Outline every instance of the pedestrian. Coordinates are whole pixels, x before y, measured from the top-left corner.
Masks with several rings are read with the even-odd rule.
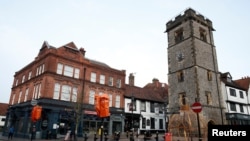
[[[68,130],[64,139],[64,141],[68,141],[70,138],[71,130]]]
[[[75,140],[76,136],[75,135],[75,124],[73,123],[72,122],[71,127],[70,131],[71,129],[70,136],[70,140],[73,140],[71,139]]]
[[[30,141],[32,141],[34,138],[35,140],[36,127],[34,124],[31,129],[31,140]]]
[[[14,127],[12,125],[9,129],[8,138],[8,140],[11,139],[11,141],[14,133]]]

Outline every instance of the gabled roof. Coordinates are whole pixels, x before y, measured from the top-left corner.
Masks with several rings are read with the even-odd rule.
[[[246,90],[249,90],[250,81],[250,77],[246,76],[248,77],[245,77],[241,79],[235,80],[235,81],[238,85],[242,87]]]
[[[71,48],[72,49],[78,51],[78,49],[76,45],[75,46],[74,42],[70,42],[62,46],[63,47]]]
[[[52,46],[46,41],[44,41],[41,48],[40,48],[39,54],[38,53],[38,57],[39,55],[40,54],[45,50],[49,49],[50,48],[56,48]]]
[[[102,62],[90,59],[89,58],[90,63],[104,67],[110,68],[108,65]]]
[[[232,78],[229,72],[225,72],[227,73],[221,73],[221,81],[225,83],[225,85],[235,88],[243,90],[247,90],[246,89],[237,83],[235,82],[237,81],[232,80]]]
[[[152,83],[149,83],[142,88],[145,88],[158,89],[158,88],[165,87],[165,89],[168,89],[168,85],[165,83],[158,82],[160,81],[156,78],[155,77],[152,81]]]
[[[69,43],[64,45],[61,47],[65,47],[73,50],[77,52],[79,52],[78,48],[77,47],[74,43],[75,42],[71,42]],[[102,67],[106,67],[110,68],[108,65],[102,62],[90,59],[85,57],[86,60],[87,58],[90,62],[91,63],[95,65],[98,65]]]
[[[141,88],[136,86],[131,85],[127,85],[126,83],[125,87],[126,91],[124,96],[126,97],[130,97],[131,99],[132,95],[134,98],[143,100],[159,102],[166,102],[166,99],[168,95],[168,89],[167,84],[165,87],[159,86],[161,87],[155,86],[156,87],[152,86],[155,84],[151,83],[150,83],[145,86],[146,87]]]
[[[0,103],[0,115],[2,116],[6,116],[7,110],[9,106],[9,104],[5,103]]]
[[[224,72],[226,73],[221,73],[221,78],[225,78],[226,79],[227,78],[232,79],[232,77],[230,73],[228,72]]]

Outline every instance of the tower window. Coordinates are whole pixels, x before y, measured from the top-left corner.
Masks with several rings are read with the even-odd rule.
[[[183,71],[181,71],[177,72],[178,83],[179,82],[183,82],[184,80],[184,75]]]
[[[206,33],[206,31],[204,29],[200,28],[200,39],[203,41],[207,42]]]
[[[208,81],[212,81],[212,72],[211,71],[207,71],[207,75]]]
[[[207,104],[210,105],[212,104],[212,101],[211,92],[207,91],[206,90],[205,95],[207,99]]]
[[[182,28],[178,30],[175,32],[175,42],[178,43],[184,39],[183,33],[183,29]]]
[[[179,96],[179,104],[182,105],[186,105],[186,94],[184,93],[180,93]]]

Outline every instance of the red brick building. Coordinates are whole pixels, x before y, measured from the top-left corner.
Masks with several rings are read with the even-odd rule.
[[[2,129],[4,125],[6,120],[6,116],[7,110],[9,105],[6,103],[0,103],[0,130],[2,133]]]
[[[94,107],[94,95],[105,93],[109,95],[110,110],[111,116],[104,119],[104,127],[109,133],[113,132],[114,127],[122,129],[124,122],[121,115],[124,113],[124,103],[125,83],[126,71],[112,68],[106,64],[101,62],[86,58],[85,54],[86,52],[84,48],[78,49],[74,43],[72,42],[57,48],[50,45],[45,40],[38,54],[33,61],[15,73],[9,104],[11,105],[7,113],[7,121],[5,127],[14,125],[16,130],[16,136],[28,137],[30,128],[33,123],[36,127],[38,138],[46,138],[49,132],[52,132],[52,135],[65,134],[68,127],[75,128],[80,137],[86,129],[90,132],[95,132],[101,126],[101,119],[96,114]],[[34,123],[31,122],[30,114],[33,106],[31,104],[32,100],[43,108],[42,113],[41,120]]]

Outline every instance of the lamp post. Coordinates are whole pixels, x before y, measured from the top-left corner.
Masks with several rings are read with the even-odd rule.
[[[168,125],[169,119],[167,115],[166,116],[167,112],[167,107],[166,109],[167,104],[168,103],[164,102],[164,112],[165,126],[165,133],[168,133]]]
[[[168,113],[167,109],[168,101],[168,96],[165,96],[164,99],[163,107],[164,106],[163,108],[164,112],[165,126],[165,133],[168,133],[168,130],[169,118],[167,115]]]
[[[83,115],[84,117],[83,112],[84,111],[83,108],[84,92],[85,88],[85,81],[86,73],[86,69],[84,66],[83,75],[82,88],[80,102],[80,108],[78,109],[78,113],[77,115],[80,121],[79,120],[78,127],[78,133],[77,131],[78,137],[83,137]],[[78,115],[79,113],[80,115],[80,117]]]
[[[134,96],[131,97],[131,101],[132,109],[131,107],[132,111],[132,132],[130,137],[130,141],[134,141],[134,116],[133,118],[134,114],[133,116],[134,104]],[[132,95],[133,95],[133,94],[132,93]]]

